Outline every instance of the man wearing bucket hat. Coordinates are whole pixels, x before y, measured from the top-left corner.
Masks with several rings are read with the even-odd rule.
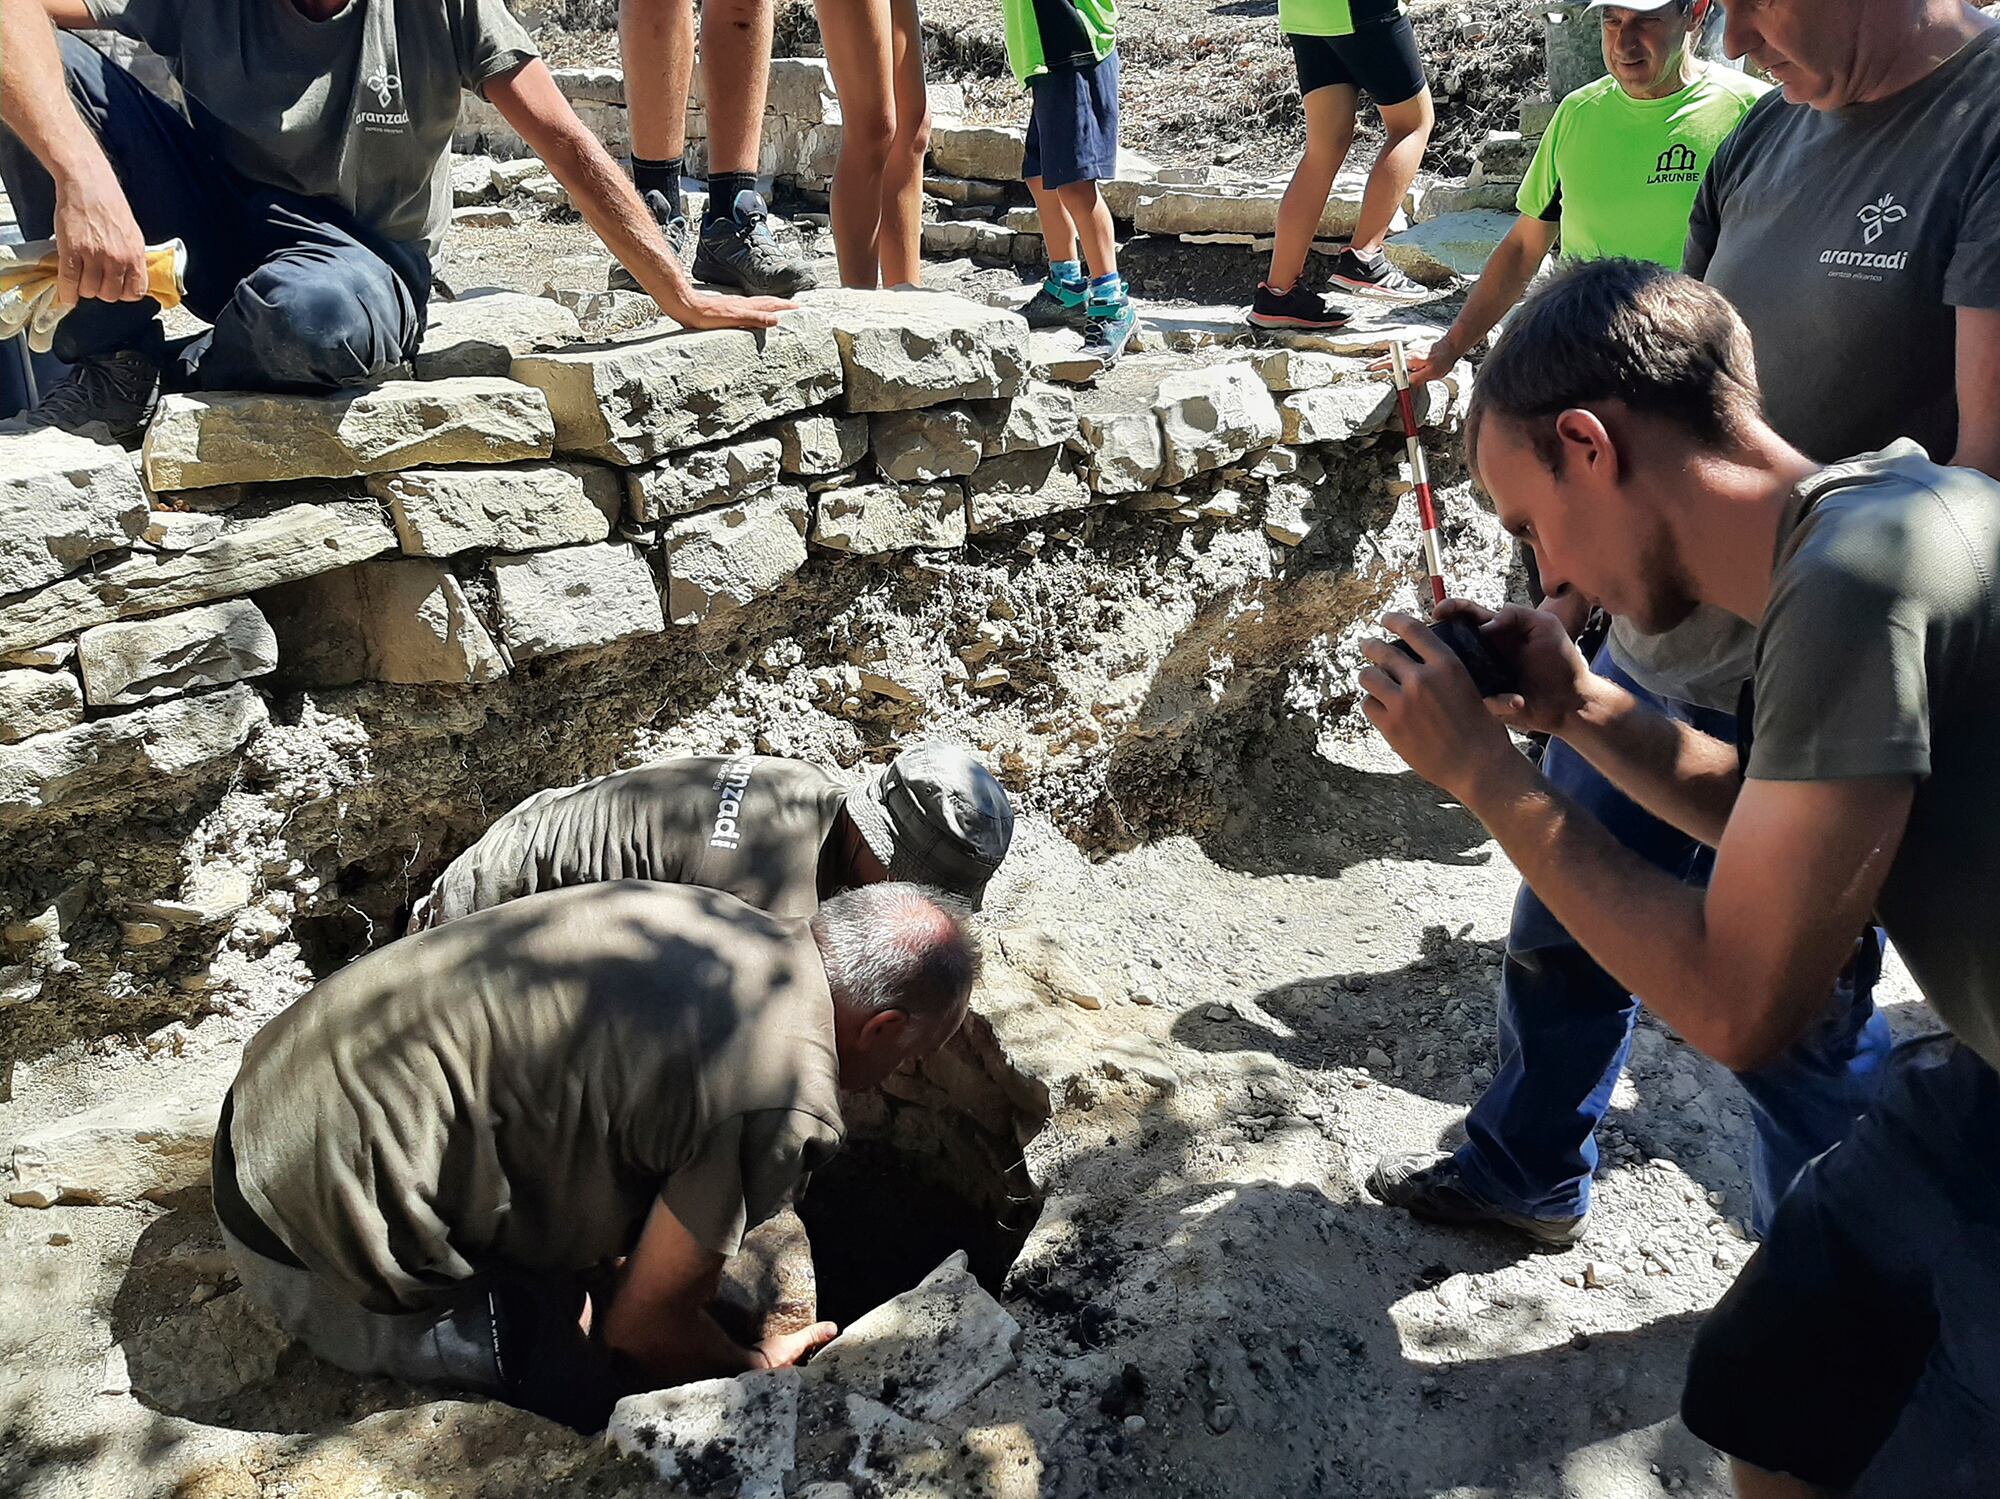
[[[412,914],[411,929],[421,930],[541,890],[627,878],[719,889],[773,915],[803,918],[838,891],[892,879],[932,886],[977,908],[1012,839],[1013,812],[1006,793],[988,769],[966,751],[942,742],[918,742],[857,787],[817,765],[773,756],[683,757],[539,793],[507,812],[450,864]]]

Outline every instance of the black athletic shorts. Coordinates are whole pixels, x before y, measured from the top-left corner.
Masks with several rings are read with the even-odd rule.
[[[1407,102],[1426,90],[1427,82],[1412,23],[1406,15],[1358,23],[1353,34],[1337,37],[1290,34],[1287,39],[1293,49],[1301,97],[1323,88],[1341,84],[1368,94],[1378,105],[1394,105]]]
[[[1682,1415],[1693,1435],[1747,1464],[1868,1499],[1965,1499],[2000,1492],[2000,1074],[1955,1039],[1936,1037],[1905,1043],[1886,1063],[1878,1097],[1848,1139],[1808,1165],[1781,1203],[1766,1241],[1701,1328],[1691,1360]]]

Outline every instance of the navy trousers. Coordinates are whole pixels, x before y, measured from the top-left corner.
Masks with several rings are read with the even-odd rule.
[[[188,247],[185,305],[213,329],[176,352],[166,377],[170,388],[322,391],[362,383],[412,356],[423,332],[432,271],[423,244],[385,240],[364,227],[339,204],[254,183],[217,158],[186,118],[74,34],[58,39],[70,96],[107,154],[148,244],[179,236]],[[66,362],[154,342],[155,301],[83,302],[58,325],[53,353]],[[0,126],[0,174],[26,237],[52,234],[55,188],[46,170],[14,135]]]
[[[1500,1066],[1495,1079],[1472,1109],[1457,1163],[1468,1186],[1491,1202],[1534,1217],[1568,1217],[1587,1212],[1598,1153],[1594,1135],[1629,1053],[1640,1002],[1591,959],[1525,884],[1517,897],[1503,970],[1499,1015]],[[1886,1020],[1876,1012],[1871,993],[1880,969],[1880,934],[1870,931],[1814,1028],[1777,1062],[1755,1073],[1739,1074],[1757,1128],[1753,1151],[1754,1222],[1761,1233],[1788,1187],[1806,1163],[1844,1138],[1872,1099],[1876,1073],[1891,1044]],[[1544,776],[1649,863],[1691,884],[1707,883],[1713,852],[1635,805],[1561,740],[1554,740],[1541,762]],[[1607,644],[1592,667],[1662,711],[1728,743],[1735,740],[1734,716],[1657,698],[1616,668]]]

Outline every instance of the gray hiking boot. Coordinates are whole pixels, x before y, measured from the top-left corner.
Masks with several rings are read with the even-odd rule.
[[[671,252],[684,268],[689,266],[694,256],[697,237],[694,227],[686,216],[683,206],[656,190],[649,190],[642,195],[642,200],[661,229]],[[614,264],[607,278],[608,289],[619,291],[643,291],[635,276],[621,264]]]
[[[744,294],[789,297],[817,286],[817,274],[804,261],[780,248],[770,233],[767,208],[758,193],[747,189],[739,192],[728,218],[708,220],[702,224],[692,272],[696,280],[735,288]]]
[[[1489,1226],[1507,1229],[1526,1237],[1539,1247],[1554,1249],[1570,1247],[1582,1238],[1588,1216],[1547,1219],[1511,1212],[1473,1193],[1465,1184],[1453,1156],[1439,1151],[1381,1158],[1367,1179],[1366,1188],[1384,1204],[1402,1208],[1421,1219],[1444,1224]]]
[[[160,395],[162,360],[157,349],[138,348],[87,357],[73,364],[67,377],[48,391],[23,420],[26,428],[55,428],[84,435],[93,426],[103,427],[110,439],[128,447],[140,440],[156,409]]]

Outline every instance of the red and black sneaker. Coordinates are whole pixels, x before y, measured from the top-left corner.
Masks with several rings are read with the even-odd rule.
[[[1300,282],[1281,292],[1266,282],[1258,286],[1247,320],[1251,324],[1260,328],[1329,331],[1339,330],[1349,323],[1350,315],[1329,307],[1322,295],[1309,290]]]

